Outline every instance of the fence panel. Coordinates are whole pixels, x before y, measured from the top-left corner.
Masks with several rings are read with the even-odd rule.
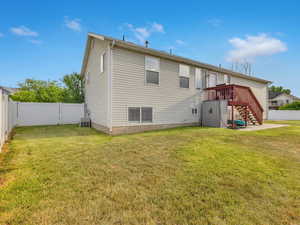
[[[20,126],[28,126],[47,125],[52,125],[59,124],[59,103],[17,103],[18,107],[18,120],[17,125]]]
[[[56,103],[26,103],[14,102],[10,100],[8,94],[4,90],[0,89],[0,152],[3,145],[8,138],[12,129],[16,126],[28,126],[45,125],[68,124],[75,124],[80,122],[80,118],[84,117],[84,104],[78,104]]]
[[[2,89],[0,89],[0,153],[4,143],[6,142],[9,137],[10,133],[16,124],[16,107],[15,103],[11,100],[10,101],[9,96],[7,92]]]
[[[68,124],[75,124],[80,122],[80,118],[84,116],[84,104],[78,104],[56,103],[17,103],[18,119],[17,126],[30,126],[45,125]]]
[[[269,114],[268,119],[271,120],[300,120],[300,110],[269,110]]]
[[[63,124],[74,124],[79,122],[80,120],[80,118],[84,117],[84,109],[83,104],[70,104],[62,103],[60,106],[60,123]]]
[[[9,100],[8,109],[8,122],[9,120],[8,129],[10,133],[15,126],[16,126],[17,122],[17,103],[12,101],[13,100]]]

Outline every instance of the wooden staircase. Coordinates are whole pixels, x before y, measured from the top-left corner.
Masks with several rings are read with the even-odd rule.
[[[208,100],[228,100],[228,105],[232,107],[232,117],[234,121],[234,109],[236,109],[247,124],[249,123],[254,125],[263,124],[263,109],[255,96],[250,88],[245,86],[235,85],[227,85],[219,85],[215,87],[207,88],[207,96]]]
[[[251,110],[250,109],[249,111],[247,106],[235,106],[235,107],[243,119],[247,124],[258,125],[259,123],[256,118],[253,114]]]

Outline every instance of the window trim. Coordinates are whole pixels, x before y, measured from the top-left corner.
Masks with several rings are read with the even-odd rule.
[[[140,124],[141,122],[141,107],[135,106],[128,106],[127,109],[127,121],[130,123]],[[137,121],[130,121],[129,118],[129,109],[132,108],[139,108],[139,122]]]
[[[183,76],[179,76],[179,88],[182,89],[186,89],[184,90],[190,89],[190,78],[188,77]],[[183,78],[188,79],[188,87],[181,87],[180,82],[181,84],[180,79]]]
[[[160,58],[156,57],[152,57],[152,56],[145,55],[144,66],[144,85],[149,86],[160,86]],[[150,83],[147,82],[147,71],[158,72],[158,84]],[[148,70],[147,67],[147,58],[150,58],[158,60],[158,69],[156,70]]]
[[[224,74],[224,83],[227,85],[231,84],[230,83],[230,75],[226,74]],[[226,76],[227,79],[225,79]]]
[[[143,124],[144,125],[153,124],[154,122],[154,107],[150,106],[146,106],[148,105],[144,106],[128,106],[127,109],[127,123],[139,125]],[[129,121],[129,108],[139,108],[140,118],[139,122],[137,121]],[[152,121],[142,122],[142,108],[152,108]]]
[[[140,116],[141,114],[140,120],[142,124],[152,124],[153,122],[153,107],[152,107],[142,106],[144,107],[140,107]],[[142,112],[143,108],[150,108],[151,110],[151,121],[147,121],[143,122],[143,116]]]
[[[191,66],[184,64],[179,64],[179,77],[185,77],[190,78],[191,76]],[[181,72],[181,68],[183,67],[187,67],[188,69],[188,74],[182,74]]]
[[[144,75],[145,83],[144,81],[145,85],[150,86],[159,86],[160,84],[160,72],[149,70],[145,70],[145,77]],[[154,83],[148,83],[147,80],[147,71],[153,72],[157,72],[158,74],[158,84]]]
[[[179,80],[179,88],[185,90],[186,90],[190,89],[190,85],[191,71],[191,66],[184,64],[178,64],[178,71],[179,77],[178,82]],[[181,84],[180,79],[182,78],[187,78],[188,80],[188,87],[181,87],[180,82]],[[182,67],[186,67],[188,70],[188,74],[183,74],[181,73],[181,69]]]
[[[212,87],[216,87],[217,85],[217,73],[209,71],[207,74],[205,79],[206,79],[205,83],[206,81],[206,87],[208,88]],[[215,86],[210,86],[210,83],[211,75],[215,76]]]

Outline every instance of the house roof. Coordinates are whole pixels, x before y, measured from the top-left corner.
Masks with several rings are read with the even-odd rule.
[[[269,91],[269,99],[272,99],[277,97],[278,96],[282,94],[281,92],[277,92]]]
[[[15,88],[0,86],[0,87],[3,91],[4,90],[10,94],[17,93],[15,92],[19,91],[19,88]]]
[[[195,66],[207,69],[215,72],[219,72],[223,73],[237,77],[255,81],[258,82],[268,84],[273,82],[256,77],[247,75],[226,69],[212,65],[204,63],[191,59],[171,54],[166,53],[166,52],[144,47],[140,45],[135,44],[131,42],[124,41],[110,37],[93,33],[88,33],[88,38],[85,51],[85,55],[83,61],[81,72],[82,76],[83,74],[84,76],[87,63],[87,58],[89,54],[89,47],[91,38],[95,38],[101,40],[106,40],[111,42],[113,46],[115,46],[138,52],[140,52],[154,56],[160,57],[163,58],[168,59],[182,63],[184,63]]]
[[[283,94],[284,94],[293,98],[296,100],[300,100],[300,98],[297,97],[290,94],[279,92],[269,91],[269,99],[273,99]]]

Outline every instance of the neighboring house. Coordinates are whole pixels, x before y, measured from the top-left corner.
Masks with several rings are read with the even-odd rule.
[[[276,110],[280,107],[284,105],[292,103],[296,101],[300,101],[300,98],[297,97],[289,94],[284,93],[276,92],[269,91],[269,109]]]
[[[232,84],[250,87],[247,91],[255,94],[250,97],[255,99],[261,111],[261,122],[268,114],[268,87],[269,81],[235,72],[214,66],[141,46],[128,42],[100,35],[89,33],[81,73],[85,78],[85,97],[87,110],[94,128],[112,134],[127,133],[180,126],[199,125],[201,114],[201,105],[203,101],[208,99],[206,88],[213,87],[222,84]]]
[[[15,93],[19,91],[19,88],[14,88],[8,87],[0,86],[0,88],[4,90],[10,94],[10,95]]]

